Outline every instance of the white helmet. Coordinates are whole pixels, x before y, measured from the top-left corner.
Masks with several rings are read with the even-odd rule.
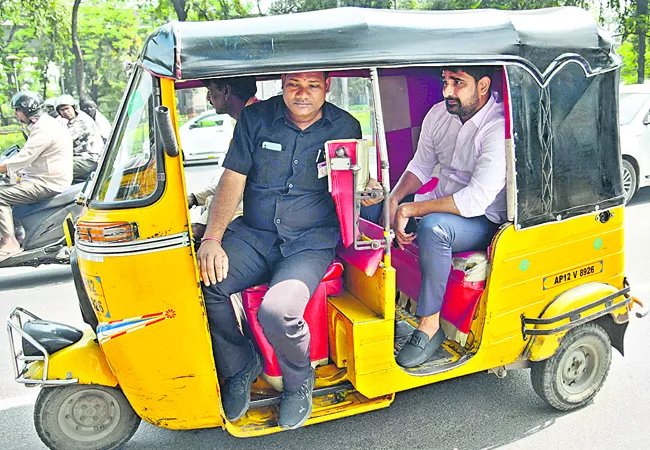
[[[78,105],[76,101],[72,96],[68,94],[64,94],[56,98],[56,110],[58,111],[61,106],[71,106],[74,108],[75,112],[78,112]]]

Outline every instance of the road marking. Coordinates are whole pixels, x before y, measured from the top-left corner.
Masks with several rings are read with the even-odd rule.
[[[3,399],[0,399],[0,410],[5,410],[9,409],[33,404],[35,402],[38,395],[38,391],[31,394],[22,396]]]

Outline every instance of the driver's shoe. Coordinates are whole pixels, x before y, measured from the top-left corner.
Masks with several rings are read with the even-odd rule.
[[[294,429],[303,425],[308,419],[312,411],[312,397],[315,380],[315,371],[311,368],[311,374],[303,383],[297,392],[292,392],[284,391],[280,404],[280,410],[278,423],[281,428],[286,429]]]
[[[222,390],[222,404],[227,419],[232,422],[236,421],[245,415],[250,405],[250,390],[253,383],[262,371],[262,366],[260,358],[256,351],[252,351],[253,355],[251,359],[241,371],[231,377],[226,379]]]

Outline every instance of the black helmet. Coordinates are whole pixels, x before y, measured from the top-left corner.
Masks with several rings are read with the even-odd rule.
[[[32,117],[38,115],[42,112],[42,108],[44,104],[44,101],[40,94],[29,91],[21,91],[14,95],[11,102],[12,109],[21,111],[28,117]]]

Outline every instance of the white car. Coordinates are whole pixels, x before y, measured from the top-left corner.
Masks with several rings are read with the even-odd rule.
[[[228,114],[217,114],[213,109],[202,113],[189,120],[179,128],[180,139],[185,161],[198,161],[212,159],[216,158],[221,160],[227,151],[233,136],[234,126],[234,121]]]
[[[626,204],[639,189],[650,185],[650,83],[642,85],[635,85],[621,86],[619,96],[621,151],[623,160],[622,165],[622,172],[623,186],[626,197]]]

